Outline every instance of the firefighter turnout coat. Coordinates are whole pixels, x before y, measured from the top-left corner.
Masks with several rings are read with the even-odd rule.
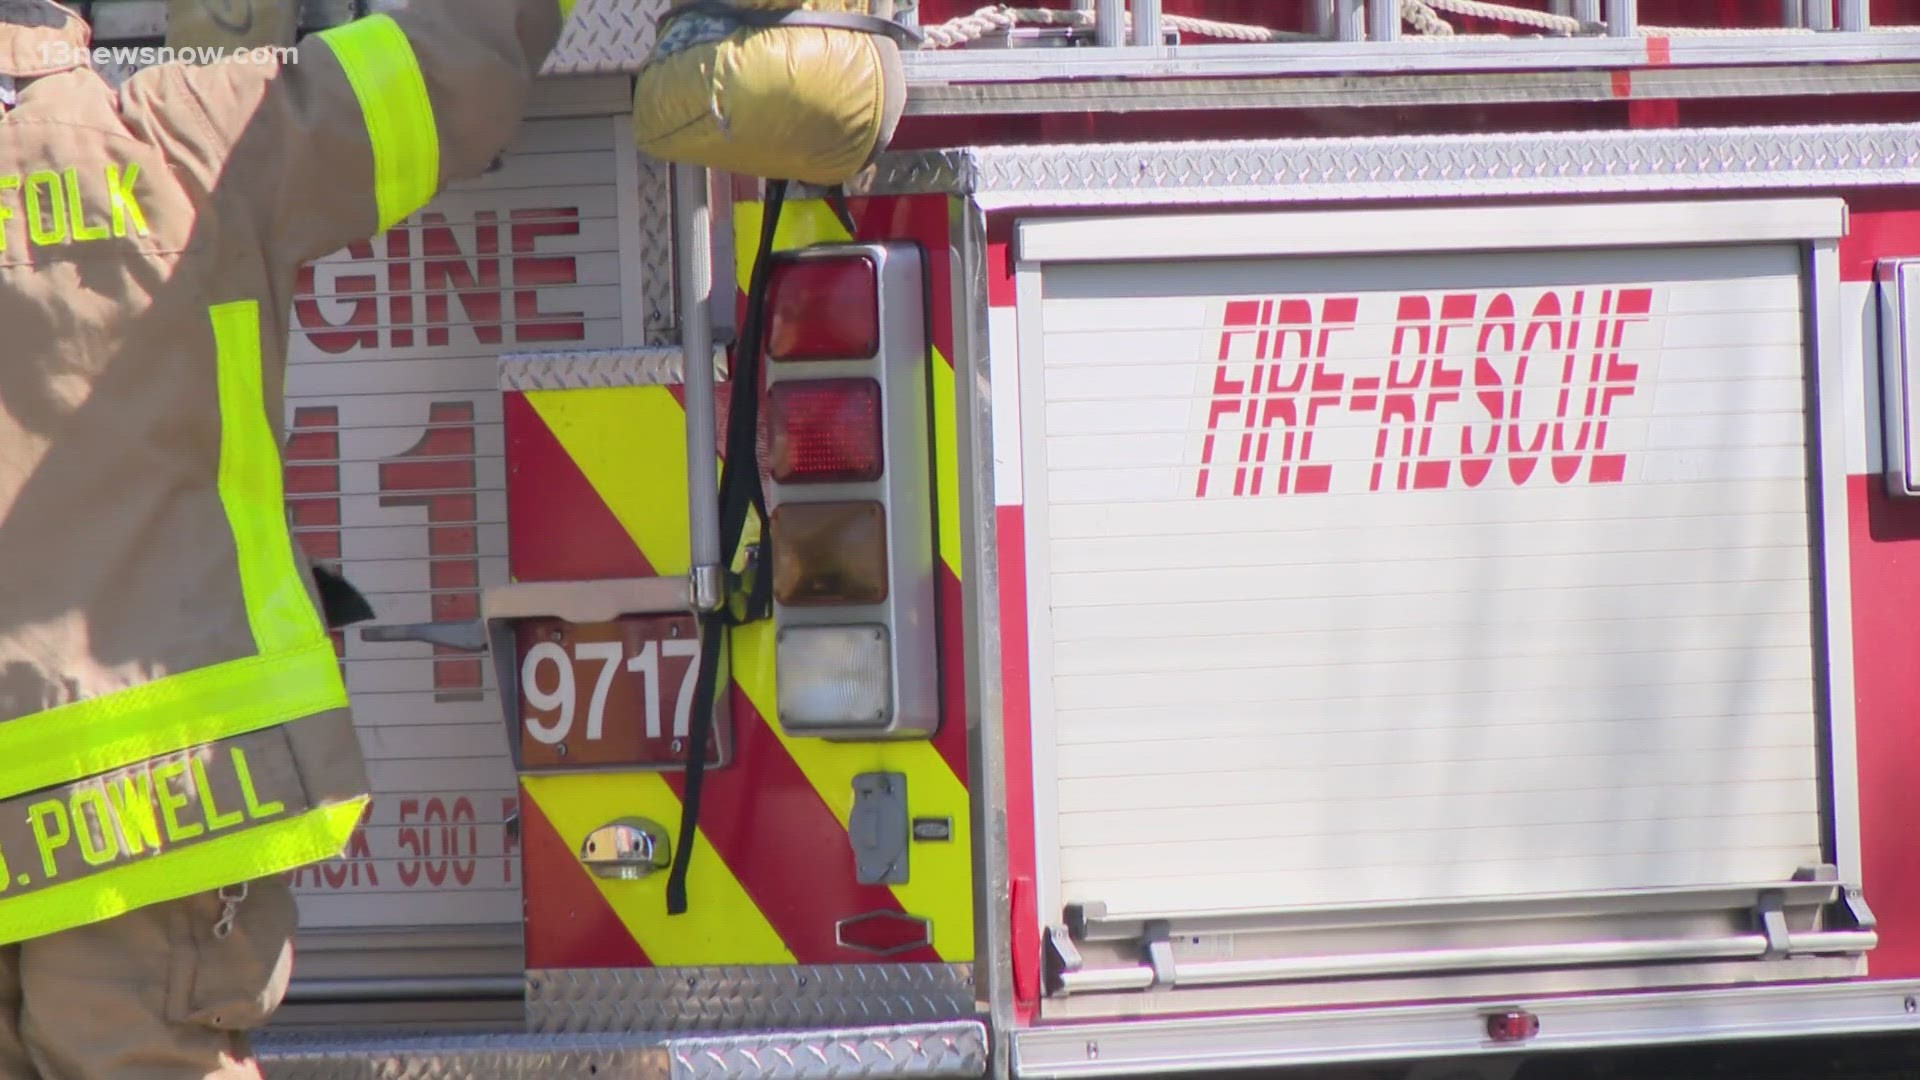
[[[239,53],[205,65],[145,68],[116,89],[87,66],[87,26],[50,0],[0,0],[0,66],[25,83],[0,122],[0,945],[338,856],[370,798],[339,663],[306,562],[289,534],[280,455],[287,320],[300,265],[382,231],[422,207],[449,181],[480,175],[511,138],[572,0],[422,0],[312,35],[272,58]]]

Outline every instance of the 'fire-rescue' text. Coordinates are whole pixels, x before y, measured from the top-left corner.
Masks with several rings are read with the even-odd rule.
[[[1366,491],[1619,483],[1626,477],[1627,453],[1608,444],[1610,416],[1638,387],[1639,363],[1628,361],[1630,328],[1648,322],[1655,296],[1649,288],[1547,289],[1527,303],[1510,292],[1406,294],[1393,299],[1392,316],[1363,320],[1361,296],[1233,300],[1226,304],[1194,493],[1197,497],[1324,493],[1357,487],[1357,478],[1336,485],[1334,469],[1369,468]],[[1330,413],[1373,413],[1378,420],[1369,462],[1316,453],[1315,435],[1325,435]],[[1369,323],[1391,326],[1391,342],[1383,357],[1351,336]],[[1549,416],[1542,395],[1554,403]]]

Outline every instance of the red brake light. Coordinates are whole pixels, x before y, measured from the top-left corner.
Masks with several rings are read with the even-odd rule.
[[[878,480],[882,473],[881,393],[876,380],[849,378],[774,383],[768,394],[772,425],[769,470],[775,482],[857,482]]]
[[[866,257],[824,259],[803,259],[785,262],[771,271],[768,304],[768,356],[777,361],[870,359],[879,352],[878,278],[876,265]]]

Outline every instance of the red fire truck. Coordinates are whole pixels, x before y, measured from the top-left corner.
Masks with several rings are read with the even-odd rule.
[[[312,265],[293,313],[287,484],[300,537],[370,594],[380,618],[339,638],[379,794],[348,856],[301,874],[304,934],[293,998],[262,1048],[273,1075],[1075,1077],[1295,1065],[1502,1078],[1563,1053],[1632,1054],[1685,1043],[1782,1062],[1832,1036],[1854,1047],[1920,1030],[1920,417],[1920,0],[1119,0],[986,10],[928,0],[883,9],[917,31],[906,117],[889,153],[844,191],[808,190],[661,164],[634,149],[629,107],[664,0],[582,0],[523,130],[498,167],[391,230]],[[128,3],[96,6],[105,42],[153,34]],[[769,591],[766,618],[710,619],[721,603],[755,582]],[[346,3],[308,3],[310,24],[346,17]]]

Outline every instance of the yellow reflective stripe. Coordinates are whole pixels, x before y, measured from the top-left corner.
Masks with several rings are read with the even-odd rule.
[[[696,828],[697,848],[688,868],[688,891],[696,900],[683,915],[665,916],[665,872],[632,881],[608,880],[581,867],[655,967],[795,964],[794,955],[724,860],[713,850],[704,833]],[[524,789],[573,852],[579,851],[588,834],[610,820],[610,807],[675,827],[682,813],[682,803],[658,773],[521,777]]]
[[[216,306],[210,310],[216,342],[222,440],[218,487],[234,539],[246,610],[259,653],[269,655],[312,644],[327,634],[295,561],[286,516],[280,455],[265,407],[260,321],[257,301],[240,301]]]
[[[281,822],[260,826],[96,875],[92,875],[8,901],[0,892],[0,946],[113,918],[134,909],[288,871],[338,855],[345,848],[369,801],[364,798],[324,807]]]
[[[380,232],[387,229],[430,202],[439,185],[440,145],[434,111],[419,63],[403,28],[389,15],[380,12],[318,33],[337,56],[360,104],[372,147]]]
[[[649,561],[655,575],[684,574],[690,572],[690,543],[687,522],[688,495],[684,410],[665,385],[533,392],[523,395],[564,448]],[[636,460],[649,463],[645,470],[631,467]]]
[[[954,367],[935,345],[932,349],[935,359],[931,376],[934,417],[934,447],[936,458],[936,502],[939,552],[943,562],[957,580],[963,580],[957,446],[956,378]]]
[[[560,12],[563,22],[571,16],[576,5],[575,0],[558,0]]]
[[[190,747],[256,731],[349,704],[333,643],[324,636],[311,644],[275,655],[251,657],[185,672],[124,690],[0,723],[0,799],[65,783]]]

